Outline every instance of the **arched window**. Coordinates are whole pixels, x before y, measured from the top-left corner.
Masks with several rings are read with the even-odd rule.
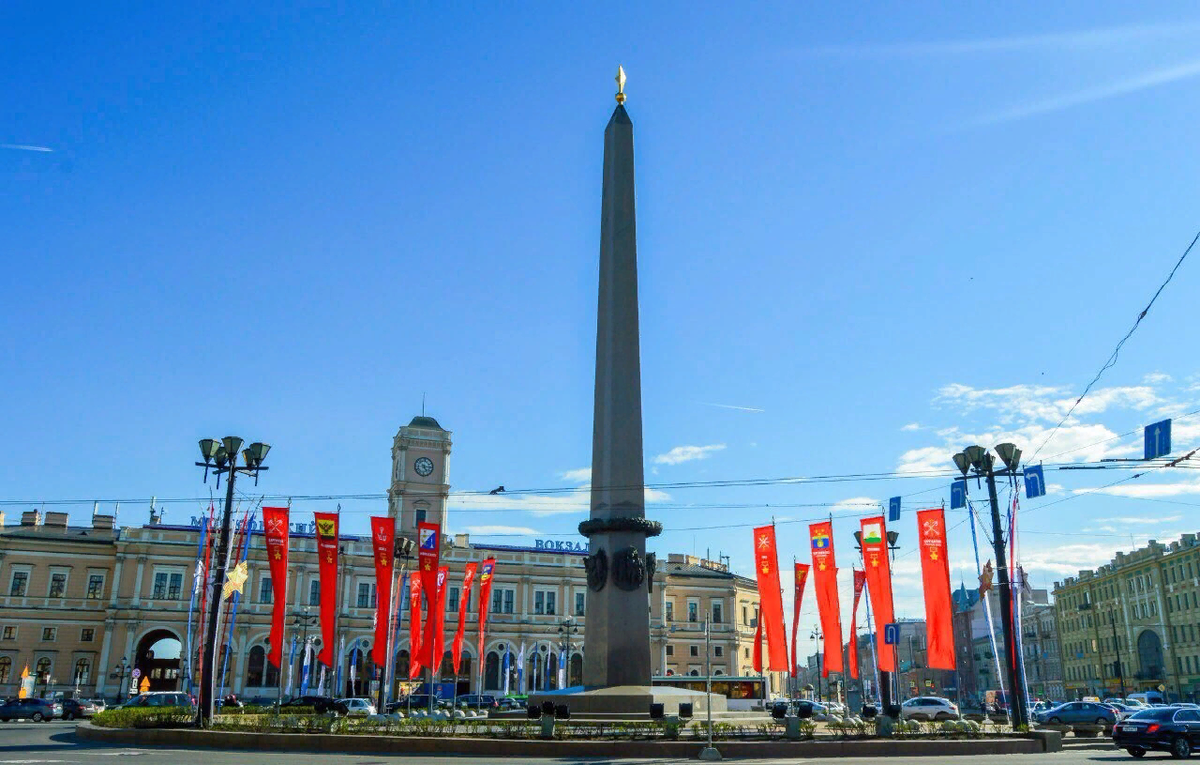
[[[90,661],[85,658],[81,658],[76,663],[73,678],[73,684],[77,686],[87,684],[90,673]]]
[[[266,652],[263,646],[254,646],[249,653],[246,677],[246,686],[258,688],[264,686],[264,681]]]
[[[699,676],[700,674],[698,670],[692,669],[689,673],[690,676]]]
[[[451,651],[446,651],[443,655],[440,670],[440,676],[444,678],[454,677],[453,662]]]
[[[502,659],[498,653],[494,651],[489,651],[485,660],[484,687],[485,690],[502,690],[503,686],[502,679],[500,675]]]
[[[44,682],[47,680],[52,667],[52,660],[48,657],[42,657],[37,660],[35,670],[35,677],[37,681]]]
[[[396,655],[393,672],[395,677],[407,679],[410,666],[410,654],[408,649],[401,649]]]
[[[265,665],[264,682],[264,687],[278,688],[280,680],[280,670],[268,660]]]
[[[582,672],[583,674],[583,658],[582,654],[576,653],[571,657],[569,666],[568,681],[570,686],[581,686],[583,683]]]
[[[547,688],[552,689],[559,689],[558,676],[559,658],[557,653],[549,653],[547,663]]]
[[[8,682],[11,675],[12,661],[10,657],[6,656],[2,656],[0,659],[0,685],[6,684]]]

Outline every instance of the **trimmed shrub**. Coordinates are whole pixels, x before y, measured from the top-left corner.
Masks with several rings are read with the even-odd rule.
[[[189,727],[193,724],[196,712],[192,707],[140,707],[136,708],[105,710],[94,715],[91,720],[92,724],[102,727],[115,728],[176,728]]]

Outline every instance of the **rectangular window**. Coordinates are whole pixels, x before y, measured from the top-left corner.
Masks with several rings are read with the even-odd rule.
[[[665,620],[669,622],[674,621],[673,602],[667,599],[664,604],[664,616]]]
[[[56,628],[52,627],[44,627],[42,631],[42,641],[54,641],[56,638]]]
[[[491,611],[494,613],[512,614],[514,612],[515,590],[507,588],[503,589],[494,589],[492,593],[492,598]]]
[[[698,657],[699,655],[698,648],[697,644],[689,646],[690,656],[693,657]]]
[[[88,581],[87,598],[95,600],[102,598],[103,594],[104,576],[99,574],[91,574]]]
[[[723,657],[723,647],[719,645],[714,647],[714,655],[717,657]]]
[[[2,640],[16,640],[16,626],[5,626],[3,629]]]
[[[179,600],[181,595],[183,580],[183,573],[170,573],[169,580],[167,598],[171,600]]]
[[[265,576],[260,579],[260,586],[257,600],[261,603],[272,603],[273,597],[273,583],[271,577]]]
[[[320,580],[315,578],[310,581],[308,604],[311,606],[320,606]]]
[[[84,628],[81,631],[80,642],[92,642],[94,639],[94,628]]]
[[[458,611],[460,596],[460,589],[456,585],[448,588],[446,603],[446,613],[456,614]]]
[[[552,591],[546,593],[546,613],[549,615],[556,615],[556,593]]]
[[[534,614],[545,614],[545,597],[546,593],[541,591],[534,592]]]
[[[49,586],[48,597],[55,598],[61,598],[65,597],[65,593],[67,580],[67,574],[62,572],[52,572]]]
[[[10,587],[10,597],[24,597],[26,594],[29,576],[29,571],[14,571],[12,575]]]
[[[699,603],[695,601],[688,601],[687,605],[688,613],[688,623],[696,623],[698,620],[698,615]]]
[[[357,590],[357,608],[369,608],[371,604],[371,585],[368,583],[359,583]]]
[[[167,583],[167,575],[164,571],[155,574],[152,592],[152,599],[163,599],[166,597]]]
[[[585,616],[586,606],[586,597],[584,592],[575,592],[575,604],[574,615],[581,617]]]
[[[712,603],[712,622],[715,624],[721,624],[723,621],[723,604],[717,600]]]
[[[674,649],[673,645],[667,645],[666,648],[666,655],[669,656],[673,656],[674,654]]]

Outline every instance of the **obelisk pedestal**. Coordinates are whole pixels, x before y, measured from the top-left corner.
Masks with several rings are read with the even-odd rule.
[[[646,552],[646,538],[661,533],[661,523],[645,519],[641,396],[633,132],[633,125],[624,106],[624,71],[618,69],[617,105],[605,130],[597,332],[590,518],[579,525],[580,533],[589,538],[589,555],[586,559],[588,589],[584,621],[583,686],[530,697],[569,704],[573,712],[625,713],[637,716],[648,714],[651,702],[662,701],[668,714],[677,712],[680,701],[692,702],[697,712],[705,708],[705,693],[651,686],[650,591],[655,569],[655,556]],[[713,698],[714,710],[725,710],[724,696]]]

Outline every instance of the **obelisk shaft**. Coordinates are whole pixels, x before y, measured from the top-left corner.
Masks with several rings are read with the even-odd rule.
[[[605,130],[592,470],[591,519],[644,518],[643,460],[633,134],[633,125],[623,105],[618,105]],[[617,568],[631,559],[626,553],[631,548],[645,561],[646,534],[633,530],[599,531],[590,537],[591,554],[603,550],[612,569],[603,588],[588,590],[583,676],[585,686],[649,685],[651,676],[648,595],[645,585],[629,590],[616,585]]]

